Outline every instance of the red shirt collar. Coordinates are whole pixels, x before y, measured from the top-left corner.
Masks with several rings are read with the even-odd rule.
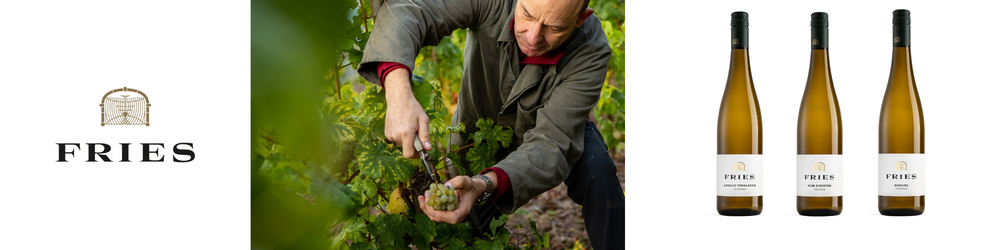
[[[522,52],[520,55],[520,64],[552,65],[557,64],[560,59],[564,56],[566,51],[565,48],[566,41],[564,44],[557,48],[552,50],[545,54],[540,56],[528,57]],[[514,18],[512,18],[509,31],[514,36]],[[516,35],[515,38],[516,41]]]

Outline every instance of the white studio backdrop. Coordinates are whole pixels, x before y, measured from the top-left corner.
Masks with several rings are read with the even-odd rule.
[[[998,56],[991,1],[914,2],[910,1],[846,1],[826,2],[776,1],[632,1],[627,11],[629,23],[628,88],[628,136],[629,173],[627,246],[633,249],[703,249],[744,248],[759,249],[869,247],[931,248],[989,248],[998,218],[989,214],[1000,202],[990,198],[997,191],[993,179],[1000,174],[992,164],[1000,137],[995,126]],[[249,3],[237,1],[134,2],[130,1],[0,2],[0,121],[4,134],[0,139],[0,249],[145,249],[156,248],[211,249],[246,248],[249,244],[248,150],[250,51]],[[916,218],[878,216],[876,198],[877,121],[891,58],[891,12],[899,7],[911,10],[913,63],[926,119],[927,211]],[[809,13],[821,10],[830,14],[830,60],[844,125],[845,209],[840,217],[799,217],[795,211],[795,126],[809,61]],[[750,60],[764,123],[765,198],[763,215],[751,217],[722,217],[715,212],[715,138],[718,109],[729,66],[730,12],[747,11],[750,15]],[[99,127],[99,99],[106,91],[123,87],[135,88],[149,94],[151,126]],[[132,163],[56,163],[58,142],[132,143]],[[150,163],[138,162],[139,142],[165,143],[194,142],[197,160],[187,163]]]
[[[0,102],[3,133],[0,147],[0,249],[228,249],[249,247],[249,182],[248,161],[250,53],[249,3],[241,1],[191,1],[157,2],[116,1],[63,1],[49,2],[21,1],[0,3]],[[151,126],[100,126],[100,102],[106,92],[124,87],[137,89],[149,96]],[[111,158],[114,162],[88,163],[86,143],[106,143],[112,146]],[[193,142],[196,159],[188,163],[172,163],[174,143]],[[163,143],[164,162],[142,162],[142,143]],[[67,163],[58,163],[58,143],[81,143],[81,147]],[[129,149],[131,163],[120,163],[120,143],[132,143]]]
[[[966,248],[990,248],[998,217],[990,210],[1000,206],[995,179],[1000,173],[992,163],[998,149],[997,109],[998,67],[996,43],[1000,37],[993,29],[996,20],[989,11],[997,4],[985,1],[641,1],[633,1],[627,10],[629,23],[627,65],[630,84],[627,92],[628,122],[629,190],[627,194],[627,246],[631,248],[710,249],[759,249],[881,247],[917,249]],[[925,214],[913,217],[890,217],[879,215],[877,205],[878,118],[892,59],[891,12],[896,9],[910,9],[913,69],[925,116],[927,180]],[[749,12],[749,46],[752,74],[762,113],[764,150],[764,209],[762,215],[750,217],[727,217],[716,214],[715,174],[717,117],[730,63],[730,15],[734,11]],[[795,180],[797,114],[806,82],[810,57],[810,13],[828,12],[831,72],[842,112],[844,153],[844,212],[834,217],[806,217],[797,215]]]

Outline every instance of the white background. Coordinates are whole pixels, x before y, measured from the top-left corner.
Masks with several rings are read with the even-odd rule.
[[[998,60],[995,3],[962,1],[632,1],[628,11],[628,138],[627,244],[630,248],[715,249],[840,249],[844,248],[945,249],[996,248],[997,196],[997,127]],[[891,11],[902,8],[911,10],[913,68],[925,114],[926,140],[926,212],[916,217],[882,217],[877,210],[877,190],[878,116],[891,65]],[[765,190],[763,214],[752,217],[724,217],[716,214],[715,179],[716,130],[718,111],[730,61],[730,12],[743,10],[749,13],[749,49],[753,78],[763,117]],[[795,211],[796,120],[810,60],[810,13],[818,11],[828,12],[831,71],[841,107],[844,132],[844,212],[836,217],[803,217]]]
[[[248,161],[250,56],[249,3],[242,1],[181,1],[159,2],[131,1],[4,1],[0,6],[0,132],[0,249],[244,249],[249,247],[249,182]],[[147,94],[150,105],[150,126],[100,126],[100,100],[107,91],[124,87],[135,88]],[[113,144],[112,160],[119,160],[119,143],[131,143],[131,163],[87,163],[85,147],[66,163],[57,163],[57,142],[80,143],[96,142]],[[141,143],[164,143],[165,163],[141,163]],[[170,149],[178,142],[193,142],[196,159],[189,163],[173,163]]]

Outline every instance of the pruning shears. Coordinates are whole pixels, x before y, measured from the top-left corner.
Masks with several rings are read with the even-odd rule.
[[[421,161],[422,161],[426,168],[428,173],[433,181],[437,184],[438,180],[435,177],[432,166],[430,162],[431,157],[427,151],[424,148],[419,138],[415,138],[414,143],[414,149],[419,153]]]

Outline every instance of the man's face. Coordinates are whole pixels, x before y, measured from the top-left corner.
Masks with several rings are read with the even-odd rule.
[[[515,9],[514,33],[521,52],[528,56],[540,56],[560,46],[571,34],[574,28],[581,26],[586,16],[581,17],[581,10],[584,1],[578,0],[519,0]],[[587,16],[592,12],[588,11]]]

